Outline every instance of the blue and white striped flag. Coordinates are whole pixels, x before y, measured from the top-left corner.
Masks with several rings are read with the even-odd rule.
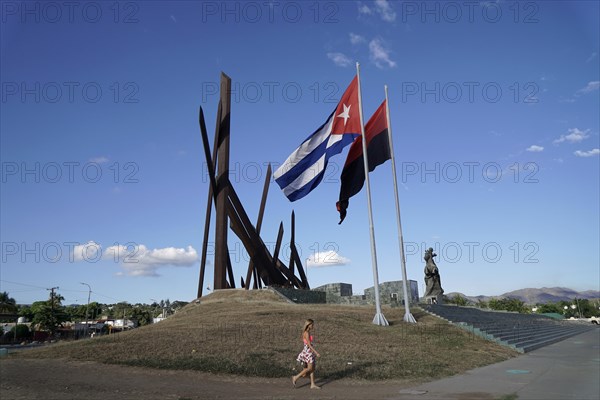
[[[352,143],[357,136],[361,134],[358,95],[358,80],[356,76],[345,92],[333,113],[329,117],[326,122],[305,140],[274,173],[273,177],[288,199],[292,202],[302,198],[312,191],[322,180],[330,157],[341,152],[344,147]]]

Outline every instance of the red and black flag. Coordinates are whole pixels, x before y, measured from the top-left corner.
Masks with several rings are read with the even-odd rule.
[[[340,214],[340,225],[345,219],[349,202],[349,198],[360,192],[364,184],[365,178],[365,173],[363,157],[362,136],[358,136],[351,145],[341,176],[341,186],[339,200],[336,204],[338,210]],[[386,101],[384,101],[368,121],[365,127],[365,134],[367,142],[367,146],[368,164],[369,172],[373,171],[376,167],[391,158],[388,131],[386,108],[387,109]]]

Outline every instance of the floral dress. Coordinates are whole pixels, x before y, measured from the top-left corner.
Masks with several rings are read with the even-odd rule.
[[[303,339],[304,343],[304,347],[302,351],[298,354],[297,361],[299,362],[308,364],[312,363],[314,364],[316,359],[314,354],[310,347],[309,347],[307,342],[306,339]],[[310,339],[310,343],[312,346],[313,341],[313,337],[311,334]]]

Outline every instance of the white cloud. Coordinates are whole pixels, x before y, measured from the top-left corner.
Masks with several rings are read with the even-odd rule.
[[[582,131],[577,128],[568,129],[568,135],[562,135],[557,139],[552,142],[556,144],[564,142],[566,141],[572,143],[576,143],[580,142],[589,137],[588,132],[589,134],[590,129]]]
[[[397,63],[390,59],[390,51],[385,48],[384,47],[380,39],[374,39],[369,43],[370,59],[378,68],[382,69],[386,67],[391,68],[395,67]]]
[[[177,23],[177,21],[174,15],[170,15],[170,19],[174,22]]]
[[[594,60],[598,55],[596,52],[595,52],[591,53],[591,54],[586,61],[586,63],[588,63]]]
[[[307,262],[307,267],[325,267],[346,265],[350,263],[350,259],[344,257],[340,255],[334,250],[319,252],[314,254],[310,256]]]
[[[334,53],[327,53],[327,57],[333,61],[337,66],[343,67],[347,67],[352,65],[352,60],[342,53],[338,53],[336,52]]]
[[[157,270],[162,267],[171,266],[179,266],[188,267],[194,265],[199,259],[197,252],[191,245],[186,248],[177,248],[171,247],[154,249],[150,249],[142,244],[138,245],[133,243],[125,245],[118,245],[110,246],[103,250],[101,245],[93,241],[87,243],[82,245],[73,246],[73,257],[74,261],[79,261],[96,262],[101,259],[106,260],[112,260],[120,264],[124,271],[117,274],[119,275],[142,276],[159,276]]]
[[[542,152],[544,149],[544,147],[535,145],[532,145],[526,149],[526,151],[531,152]]]
[[[358,10],[359,14],[371,15],[373,13],[371,9],[367,5],[360,2],[358,2]]]
[[[390,4],[387,0],[376,0],[374,4],[375,4],[376,9],[379,14],[384,21],[391,22],[395,21],[396,17],[396,13],[393,9]]]
[[[574,103],[576,100],[573,98],[560,98],[559,101],[561,103]]]
[[[109,158],[104,156],[98,156],[100,157],[95,157],[90,159],[89,161],[93,163],[96,163],[101,164],[105,163],[109,161]]]
[[[113,246],[114,249],[112,253],[114,256],[114,251],[119,251],[119,258],[124,269],[127,275],[134,276],[159,276],[157,270],[162,267],[169,266],[179,266],[188,267],[194,265],[198,260],[198,255],[195,249],[190,245],[186,249],[172,247],[156,249],[149,249],[143,244],[136,247],[130,247],[126,249],[122,246]]]
[[[350,40],[351,44],[355,45],[363,43],[366,43],[366,39],[362,36],[357,34],[351,33],[349,33]]]
[[[74,246],[71,256],[71,259],[77,262],[79,261],[96,262],[101,259],[102,253],[102,249],[101,245],[93,241],[88,241],[87,243]]]
[[[578,150],[574,152],[574,155],[578,157],[589,157],[596,156],[600,155],[600,149],[596,148],[593,149],[588,151],[582,151]]]
[[[577,101],[578,99],[584,95],[597,91],[600,89],[600,81],[589,81],[586,86],[576,91],[573,96],[570,97],[572,98],[563,99],[559,99],[559,102],[564,103],[573,103]]]
[[[103,252],[103,259],[108,260],[112,259],[118,262],[122,260],[122,258],[128,257],[135,252],[136,246],[134,243],[129,246],[121,245],[116,245],[107,247]]]
[[[375,0],[371,7],[368,5],[359,1],[358,4],[358,11],[360,15],[372,15],[376,12],[381,18],[383,20],[387,22],[392,22],[396,20],[397,15],[393,8],[388,0]]]
[[[192,246],[188,246],[186,249],[182,248],[177,248],[171,247],[159,249],[147,249],[145,245],[140,245],[140,262],[155,265],[166,265],[189,266],[195,263],[198,259],[198,255],[196,251]]]
[[[577,93],[581,93],[585,94],[590,93],[594,91],[597,91],[600,87],[600,81],[590,81],[585,87],[577,91]]]

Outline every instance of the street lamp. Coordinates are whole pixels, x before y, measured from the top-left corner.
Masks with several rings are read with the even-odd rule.
[[[577,307],[579,314],[579,318],[583,318],[582,317],[581,311],[579,303],[578,298],[575,298],[575,301],[577,305]]]
[[[89,306],[91,294],[91,287],[90,285],[86,283],[80,282],[80,284],[88,286],[88,298],[86,308],[85,323],[85,327],[84,334],[85,332],[85,337],[87,337],[88,331],[88,316]]]
[[[577,309],[577,305],[573,304],[570,306],[573,311],[572,311],[575,316],[577,315],[575,310]],[[581,313],[579,313],[580,315],[580,319],[581,317]]]

